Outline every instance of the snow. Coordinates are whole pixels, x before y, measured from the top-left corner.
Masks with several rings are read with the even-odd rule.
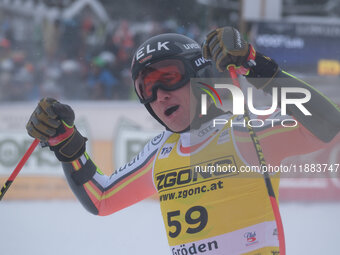
[[[97,254],[138,255],[142,254],[151,255],[163,255],[170,254],[158,202],[147,200],[109,216],[103,217],[94,216],[85,211],[77,201],[4,201],[0,202],[0,254],[13,255],[72,255],[77,254],[88,255]],[[340,204],[334,203],[303,204],[291,203],[282,203],[280,207],[285,227],[287,248],[287,254],[291,255],[300,254],[318,255],[323,254],[336,254],[338,250],[338,232],[340,228]]]

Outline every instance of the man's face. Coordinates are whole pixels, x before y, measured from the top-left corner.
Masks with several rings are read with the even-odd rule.
[[[157,99],[149,104],[155,113],[168,128],[175,132],[179,132],[183,130],[188,127],[191,123],[194,117],[197,103],[196,99],[191,92],[191,88],[189,83],[182,87],[173,91],[167,91],[160,89],[157,90]]]

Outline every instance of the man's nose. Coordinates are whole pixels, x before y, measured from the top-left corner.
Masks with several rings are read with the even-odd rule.
[[[157,101],[164,101],[168,100],[171,96],[171,92],[169,91],[164,90],[159,88],[158,90],[157,88]]]

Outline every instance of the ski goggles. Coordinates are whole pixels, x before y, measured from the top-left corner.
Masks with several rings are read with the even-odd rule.
[[[166,91],[171,91],[176,90],[182,87],[187,84],[190,80],[190,78],[195,77],[195,73],[193,69],[190,64],[183,59],[179,58],[172,58],[170,59],[162,60],[151,64],[145,67],[138,75],[134,81],[134,86],[141,103],[146,104],[152,102],[157,99],[157,91],[159,88]]]

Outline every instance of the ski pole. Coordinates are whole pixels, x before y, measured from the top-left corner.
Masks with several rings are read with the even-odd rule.
[[[4,185],[1,189],[0,194],[0,202],[1,200],[18,174],[19,173],[26,162],[31,155],[34,150],[39,143],[39,139],[35,139],[30,146],[23,156],[14,170]]]
[[[278,205],[273,187],[268,172],[264,172],[263,174],[267,190],[270,200],[275,219],[277,227],[279,243],[279,247],[280,255],[286,255],[285,247],[285,243],[284,230],[280,213]],[[265,166],[266,163],[259,140],[255,132],[251,126],[247,125],[248,130],[256,151],[259,162],[261,166]],[[236,67],[230,64],[227,68],[230,74],[232,81],[234,85],[241,89],[241,88],[235,68]],[[247,123],[250,118],[248,108],[245,103],[245,114],[244,116]]]

